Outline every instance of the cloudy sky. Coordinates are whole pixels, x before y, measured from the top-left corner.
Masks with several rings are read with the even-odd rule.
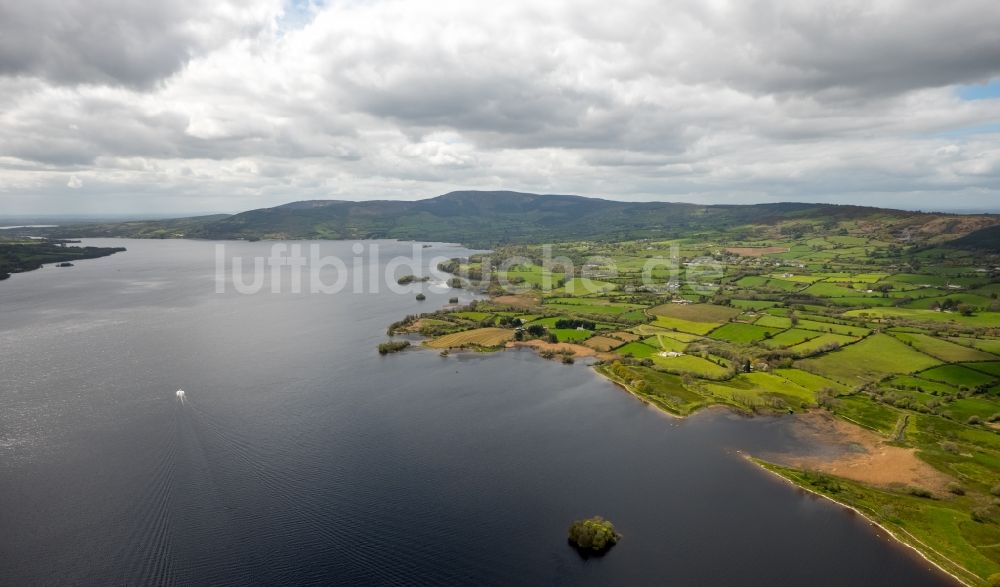
[[[159,0],[0,0],[0,214],[138,213],[145,214],[236,211],[304,199],[417,199],[459,189],[498,189],[591,195],[620,199],[736,203],[784,200],[848,202],[917,209],[1000,209],[1000,3],[995,0],[856,0],[825,2],[746,0],[403,1]]]

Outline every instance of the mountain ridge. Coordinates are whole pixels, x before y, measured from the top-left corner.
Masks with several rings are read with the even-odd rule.
[[[942,242],[1000,224],[1000,215],[970,215],[918,212],[852,205],[785,202],[742,205],[665,202],[630,202],[563,194],[538,194],[510,191],[474,191],[464,189],[421,200],[302,200],[221,217],[217,215],[169,220],[67,226],[49,230],[52,235],[76,238],[118,236],[147,238],[266,239],[343,239],[396,238],[402,240],[437,240],[479,245],[525,242],[585,240],[633,240],[637,238],[679,238],[693,234],[714,234],[733,240],[763,240],[784,235],[839,230],[896,239],[915,233],[920,242]]]

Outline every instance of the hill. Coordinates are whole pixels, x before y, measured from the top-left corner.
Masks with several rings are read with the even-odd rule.
[[[990,253],[1000,253],[1000,225],[989,226],[989,227],[972,232],[963,237],[954,240],[948,243],[950,247],[969,250],[982,251]]]
[[[741,241],[779,237],[798,237],[837,231],[908,242],[940,242],[1000,223],[1000,216],[980,215],[956,216],[841,205],[790,203],[747,205],[707,205],[661,202],[625,202],[568,195],[543,195],[504,191],[460,191],[418,201],[364,201],[320,200],[295,202],[275,207],[252,210],[228,216],[209,216],[163,221],[68,226],[52,230],[50,234],[66,237],[116,236],[146,238],[267,239],[346,239],[387,238],[450,241],[472,245],[577,240],[617,241],[640,238],[687,238],[701,234],[722,236]]]

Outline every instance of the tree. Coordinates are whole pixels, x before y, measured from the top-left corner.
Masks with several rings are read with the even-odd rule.
[[[587,519],[575,521],[569,528],[569,542],[581,550],[601,552],[616,544],[620,537],[612,523],[598,516]]]

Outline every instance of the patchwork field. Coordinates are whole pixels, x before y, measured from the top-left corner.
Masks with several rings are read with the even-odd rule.
[[[851,385],[874,381],[895,373],[911,373],[923,370],[940,364],[939,360],[914,350],[900,341],[885,334],[876,334],[862,341],[824,355],[799,361],[796,365],[805,370]]]
[[[545,290],[546,272],[539,264],[520,266],[513,274],[525,290],[516,296],[489,283],[480,290],[490,297],[462,308],[409,317],[391,328],[389,333],[429,333],[432,348],[522,346],[569,365],[586,356],[599,372],[650,405],[680,417],[716,403],[747,414],[825,413],[841,425],[881,440],[876,453],[845,452],[851,468],[823,467],[824,473],[785,467],[772,469],[862,511],[888,528],[895,524],[922,541],[910,543],[974,585],[1000,571],[1000,431],[1000,273],[1000,252],[987,265],[978,254],[900,243],[897,232],[883,230],[883,222],[865,225],[835,220],[836,229],[818,224],[774,232],[770,227],[745,227],[710,238],[701,236],[667,243],[649,241],[564,243],[551,252],[582,267],[587,254],[613,260],[617,266],[590,289],[575,275],[552,271],[552,278],[568,279],[565,286]],[[644,277],[642,271],[651,255],[678,255],[681,269],[659,268]],[[696,265],[712,254],[716,272],[685,280],[687,264]],[[514,254],[533,259],[542,257],[537,247],[513,248]]]
[[[470,347],[495,347],[503,344],[513,338],[514,334],[512,330],[497,328],[479,328],[446,335],[424,343],[429,347],[442,349]]]
[[[956,344],[944,339],[918,333],[892,333],[895,337],[920,351],[946,362],[979,361],[987,361],[998,357],[982,351]]]

